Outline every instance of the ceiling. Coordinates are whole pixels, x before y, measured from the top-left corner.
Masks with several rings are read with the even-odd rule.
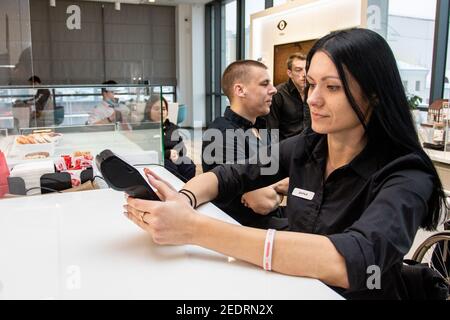
[[[148,0],[86,0],[84,1],[103,2],[111,2],[130,3],[141,4],[162,5],[167,5],[186,4],[205,4],[211,1],[212,0],[157,0],[153,3],[149,3]]]

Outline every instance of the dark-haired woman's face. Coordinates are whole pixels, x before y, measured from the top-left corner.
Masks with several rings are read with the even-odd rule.
[[[352,132],[359,133],[364,132],[363,127],[346,96],[342,82],[340,78],[336,67],[331,59],[324,53],[319,51],[313,55],[307,75],[307,81],[309,85],[308,94],[308,103],[310,108],[312,128],[315,132],[322,134],[333,134],[340,133],[347,134]],[[348,72],[347,77],[350,90],[356,102],[360,107],[364,114],[368,114],[368,104],[362,93],[360,86]]]
[[[154,102],[150,109],[149,119],[154,122],[158,122],[161,121],[161,107],[162,105],[163,121],[163,122],[167,119],[168,115],[168,111],[164,102],[161,103],[161,101],[157,101],[155,102]]]

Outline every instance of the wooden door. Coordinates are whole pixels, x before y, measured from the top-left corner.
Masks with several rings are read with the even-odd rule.
[[[285,44],[277,45],[274,46],[274,72],[273,79],[274,85],[277,85],[287,81],[288,77],[286,72],[287,68],[286,62],[290,55],[297,52],[300,52],[307,55],[310,50],[316,41],[317,40],[309,40],[307,41],[297,42]]]

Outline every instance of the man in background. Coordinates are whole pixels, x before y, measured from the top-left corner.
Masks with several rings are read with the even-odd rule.
[[[202,156],[202,166],[205,173],[218,165],[228,163],[246,162],[262,148],[267,147],[273,142],[268,134],[261,134],[266,128],[264,116],[269,113],[272,98],[277,89],[272,85],[270,77],[264,64],[251,60],[245,60],[232,62],[224,72],[222,78],[222,89],[231,104],[225,111],[224,116],[216,118],[208,127],[203,137]],[[282,211],[278,208],[284,197],[277,193],[275,185],[243,194],[236,194],[233,200],[227,203],[213,202],[220,208],[240,223],[247,226],[266,229],[266,228],[285,229],[287,225],[287,219],[282,216]],[[211,148],[216,142],[213,138],[213,132],[219,133],[222,140],[221,148]],[[230,139],[230,134],[236,136]]]
[[[49,126],[53,125],[54,121],[53,110],[54,109],[53,102],[51,94],[49,89],[44,88],[39,88],[33,98],[29,99],[24,102],[31,107],[31,114],[30,125],[37,127]],[[34,87],[42,84],[41,80],[38,76],[34,75],[28,79],[29,84]]]
[[[277,93],[273,97],[270,112],[266,117],[267,123],[267,127],[271,129],[279,129],[279,141],[298,134],[311,124],[309,108],[306,103],[304,94],[306,79],[306,56],[301,53],[295,53],[290,55],[287,61],[287,74],[290,80],[277,86]]]
[[[125,106],[120,106],[118,100],[115,96],[115,90],[114,86],[118,83],[112,79],[102,83],[102,84],[107,85],[111,85],[111,87],[105,87],[101,89],[102,95],[102,101],[95,106],[89,113],[89,117],[86,124],[90,125],[111,124],[118,122],[122,122],[128,114]]]

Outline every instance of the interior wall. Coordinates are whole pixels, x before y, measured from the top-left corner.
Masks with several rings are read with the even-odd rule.
[[[187,119],[181,125],[187,127],[203,127],[205,124],[205,77],[205,38],[204,34],[205,24],[205,9],[204,5],[196,4],[185,4],[177,6],[176,20],[177,38],[177,76],[178,80],[177,95],[177,99],[180,104],[185,104],[188,110]]]
[[[360,26],[365,28],[366,22],[366,18],[367,0],[300,0],[292,2],[257,13],[251,16],[251,59],[257,60],[261,61],[267,65],[271,75],[273,75],[274,65],[274,45],[318,39],[332,31],[351,28]],[[285,25],[285,29],[279,28],[281,20]]]
[[[135,83],[140,80],[148,80],[151,84],[176,85],[175,50],[175,6],[156,6],[128,4],[121,4],[121,10],[115,10],[112,3],[58,0],[56,7],[50,7],[48,0],[32,0],[30,6],[33,58],[35,72],[47,84],[84,84],[99,83],[110,79],[122,83]]]

